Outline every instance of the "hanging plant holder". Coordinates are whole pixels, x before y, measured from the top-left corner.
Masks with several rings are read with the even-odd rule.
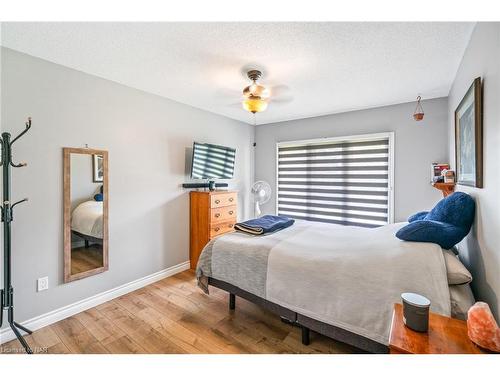
[[[415,121],[419,121],[423,120],[424,116],[424,113],[423,108],[421,105],[421,96],[418,96],[417,99],[417,104],[414,112],[413,117]]]

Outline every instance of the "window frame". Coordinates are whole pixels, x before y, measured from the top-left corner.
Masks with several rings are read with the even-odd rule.
[[[395,134],[392,130],[391,132],[385,132],[354,135],[344,136],[328,137],[308,139],[304,139],[289,141],[277,141],[275,147],[275,185],[276,189],[275,198],[275,215],[278,215],[278,201],[279,189],[278,185],[279,175],[279,150],[280,146],[300,146],[310,144],[318,144],[345,141],[365,141],[386,138],[388,139],[388,155],[389,153],[388,169],[388,224],[394,224],[394,180],[395,162],[394,158],[395,144]]]

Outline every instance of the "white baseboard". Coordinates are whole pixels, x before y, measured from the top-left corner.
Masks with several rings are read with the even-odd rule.
[[[138,289],[162,279],[189,269],[191,263],[187,261],[165,269],[106,291],[85,299],[57,309],[20,323],[27,328],[34,331],[86,310],[113,299]],[[0,330],[0,344],[7,342],[15,338],[15,333],[8,327]]]

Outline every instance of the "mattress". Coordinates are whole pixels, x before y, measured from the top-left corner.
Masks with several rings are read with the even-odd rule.
[[[71,228],[72,230],[85,235],[101,239],[103,238],[103,202],[93,201],[95,200],[89,200],[78,205],[73,211],[71,217]]]

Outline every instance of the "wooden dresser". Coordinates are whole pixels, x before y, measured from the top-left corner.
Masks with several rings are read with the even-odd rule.
[[[237,192],[233,191],[192,191],[190,194],[190,265],[192,269],[195,269],[201,252],[206,244],[213,238],[221,234],[233,231],[237,216]]]

